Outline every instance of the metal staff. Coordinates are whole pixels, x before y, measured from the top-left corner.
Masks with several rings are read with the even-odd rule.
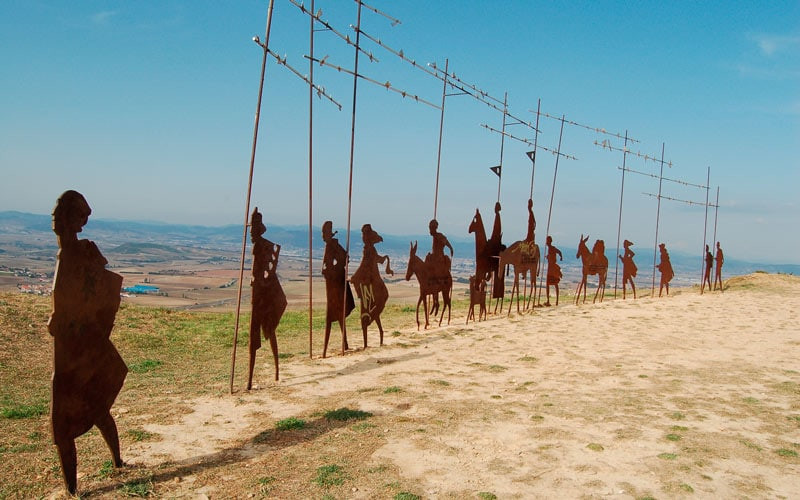
[[[274,0],[269,0],[265,33],[265,39],[262,46],[263,50],[263,55],[261,68],[253,135],[246,202],[242,242],[242,248],[240,264],[239,282],[237,298],[237,303],[234,335],[232,353],[230,377],[230,393],[233,394],[233,386],[240,315],[246,246],[247,238],[247,229],[249,225],[250,206],[253,176],[261,107],[269,40],[270,34]],[[254,37],[254,41],[260,45],[258,37]]]
[[[620,200],[619,206],[618,227],[616,252],[617,257],[619,254],[619,250],[621,233],[621,225],[623,205],[624,188],[625,180],[626,163],[627,153],[628,132],[626,129],[624,138],[623,157],[622,177],[621,181]],[[618,267],[619,259],[615,256],[615,276],[614,297],[616,300],[618,285]]]
[[[313,223],[313,174],[313,100],[314,90],[313,86],[314,68],[314,64],[313,60],[309,59],[309,81],[312,83],[309,86],[309,129],[308,152],[308,235],[309,253],[308,257],[309,267],[309,304],[308,308],[309,314],[309,358],[313,360],[313,233],[312,225]],[[312,58],[314,57],[314,32],[315,20],[314,16],[310,16],[310,26],[309,53]],[[315,0],[311,0],[311,12],[314,13]]]
[[[435,187],[434,209],[433,216],[434,221],[437,217],[439,182],[440,175],[441,153],[442,147],[443,125],[445,106],[445,102],[447,86],[447,74],[449,63],[449,59],[446,59],[445,66],[445,75],[443,79],[443,87],[441,103],[440,125],[438,141],[437,160]]]
[[[654,254],[652,276],[652,280],[651,297],[654,296],[656,263],[656,256],[658,245],[658,235],[659,227],[662,186],[663,177],[664,155],[665,143],[662,142],[662,150],[660,163],[661,167],[659,179],[658,201],[657,210],[657,215],[655,231]]]
[[[710,167],[707,167],[706,201],[705,209],[704,222],[703,240],[703,244],[705,247],[707,234],[708,205],[709,201],[710,179]],[[706,269],[705,268],[706,263],[705,254],[705,248],[703,248],[702,254],[701,275],[701,296],[704,292],[704,278]]]
[[[351,221],[352,205],[353,170],[354,162],[354,147],[356,112],[356,106],[358,75],[359,49],[360,41],[360,27],[362,4],[360,0],[356,0],[358,5],[357,14],[357,25],[354,62],[353,95],[351,125],[350,151],[349,164],[348,199],[347,222],[346,250],[348,257],[350,250]],[[345,286],[343,291],[342,304],[342,355],[345,354],[346,316],[347,298],[347,283],[349,272],[349,258],[345,260]]]

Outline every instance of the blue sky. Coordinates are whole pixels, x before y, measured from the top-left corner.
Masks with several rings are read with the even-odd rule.
[[[720,186],[718,237],[730,258],[797,264],[800,170],[800,2],[585,2],[372,0],[373,5],[403,22],[397,26],[365,9],[361,29],[421,63],[450,61],[450,71],[501,100],[507,91],[510,113],[533,122],[538,98],[546,113],[639,139],[631,148],[658,157],[665,143],[665,176],[702,185],[711,166],[711,200]],[[0,4],[0,110],[0,209],[49,214],[58,195],[68,187],[84,192],[97,217],[214,225],[242,223],[261,53],[250,37],[264,35],[267,1],[50,2],[6,0]],[[357,101],[352,238],[364,222],[387,234],[424,234],[432,214],[440,111],[360,80]],[[308,90],[303,82],[270,59],[267,70],[252,201],[272,224],[308,223]],[[446,98],[438,216],[443,233],[462,238],[477,206],[490,230],[498,180],[488,169],[500,162],[500,137],[479,125],[501,128],[502,114],[465,95]],[[616,245],[622,154],[595,147],[594,140],[620,140],[566,124],[561,149],[579,160],[560,160],[550,230],[557,244],[574,247],[581,233],[604,239],[610,255]],[[314,225],[331,218],[338,228],[346,223],[352,77],[316,65],[314,79],[343,105],[342,112],[325,100],[314,99]],[[501,194],[505,241],[524,238],[531,171],[526,144],[505,140]],[[642,256],[653,248],[656,205],[657,180],[628,173],[625,182],[622,237],[634,241]],[[380,61],[359,60],[362,73],[439,104],[443,84],[369,41],[363,43]],[[287,0],[275,0],[270,47],[303,73],[308,73],[308,18]],[[672,250],[701,254],[704,208],[663,200],[658,238]],[[537,158],[534,196],[538,239],[544,241],[555,157],[542,151]],[[352,37],[357,4],[343,0],[318,0],[324,19]],[[315,53],[343,67],[353,67],[353,50],[329,32],[318,32]],[[664,195],[704,203],[706,190],[664,182]],[[556,149],[560,121],[541,118],[539,145]],[[629,168],[658,174],[657,164],[629,156]],[[534,132],[519,124],[506,130],[531,139]]]

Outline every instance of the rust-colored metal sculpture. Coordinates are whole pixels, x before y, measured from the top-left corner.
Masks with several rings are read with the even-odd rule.
[[[275,368],[275,380],[279,380],[279,359],[276,332],[278,325],[287,305],[287,300],[277,276],[277,266],[281,246],[262,237],[267,229],[263,222],[261,214],[256,206],[251,216],[251,239],[253,244],[252,285],[252,310],[249,340],[249,371],[247,389],[251,390],[256,354],[257,350],[261,347],[261,333],[270,342]]]
[[[479,312],[477,321],[485,320],[487,316],[486,301],[486,291],[485,289],[486,281],[481,279],[473,275],[469,277],[470,285],[470,304],[466,321],[467,324],[471,318],[476,322],[474,311],[475,306],[479,305]]]
[[[363,335],[364,347],[367,348],[367,328],[373,321],[378,325],[380,336],[380,345],[383,345],[383,338],[384,334],[380,318],[389,296],[388,290],[381,276],[377,266],[386,262],[385,272],[390,275],[394,274],[390,267],[390,260],[388,255],[380,256],[375,248],[375,244],[383,241],[382,237],[368,223],[362,226],[363,255],[361,263],[350,279],[360,300],[361,323]]]
[[[520,312],[520,278],[525,281],[527,289],[527,276],[530,275],[531,287],[532,294],[535,287],[535,281],[538,271],[540,256],[540,251],[538,246],[534,242],[522,241],[517,241],[499,253],[498,263],[499,270],[502,271],[508,265],[513,266],[514,279],[510,296],[508,315],[511,311],[511,306],[516,293],[517,301],[517,311]],[[522,300],[524,305],[528,303],[527,290],[523,290],[522,295]]]
[[[550,286],[553,285],[555,287],[556,305],[557,306],[559,302],[559,284],[562,277],[562,272],[560,267],[557,263],[556,258],[557,256],[559,260],[563,260],[562,252],[552,244],[552,238],[549,234],[546,239],[546,243],[547,251],[546,256],[548,263],[546,282],[546,287],[547,301],[545,302],[545,306],[551,306],[550,299]]]
[[[657,267],[661,274],[659,293],[660,298],[663,290],[666,286],[666,292],[669,296],[669,283],[675,275],[670,261],[669,255],[664,243],[659,244],[660,256],[660,261]]]
[[[522,293],[523,308],[527,309],[528,305],[535,294],[536,277],[539,273],[540,255],[540,249],[535,243],[535,231],[536,223],[532,208],[534,203],[530,198],[527,203],[528,217],[528,226],[525,240],[513,242],[508,248],[500,251],[499,256],[498,268],[501,272],[508,265],[513,265],[514,279],[511,292],[508,314],[510,314],[514,295],[517,295],[517,312],[520,313],[520,277],[524,281],[525,287]],[[531,290],[529,299],[527,289],[528,275],[530,275]],[[498,219],[499,217],[499,206],[495,206]]]
[[[495,215],[492,233],[487,243],[487,252],[491,259],[491,265],[490,270],[493,275],[492,298],[495,299],[495,308],[494,313],[496,314],[498,305],[504,297],[504,288],[505,274],[503,269],[499,264],[499,256],[502,251],[506,249],[506,246],[502,244],[502,226],[500,214],[501,206],[497,201],[494,208]]]
[[[635,253],[629,248],[634,245],[632,242],[626,239],[623,243],[624,249],[624,253],[622,256],[618,256],[623,265],[623,276],[622,283],[623,299],[626,299],[626,283],[629,283],[633,292],[634,300],[636,297],[636,290],[633,278],[636,277],[638,269],[633,259]]]
[[[717,283],[719,283],[720,292],[723,292],[722,268],[724,261],[724,255],[719,242],[716,243],[715,271],[714,286],[714,290],[716,290]]]
[[[350,286],[345,277],[345,267],[348,260],[347,252],[339,243],[332,228],[332,221],[326,221],[322,227],[322,238],[325,244],[322,267],[322,272],[326,285],[326,314],[323,358],[325,358],[329,340],[332,323],[338,321],[342,334],[343,350],[349,349],[347,340],[345,319],[355,307],[354,299]],[[347,303],[343,306],[342,300]]]
[[[79,192],[68,190],[61,195],[53,211],[53,230],[57,236],[59,248],[53,284],[53,310],[48,322],[48,330],[54,338],[54,370],[52,380],[51,418],[53,438],[58,450],[66,487],[70,494],[75,494],[77,487],[77,458],[75,439],[90,430],[92,426],[97,426],[110,450],[115,468],[123,466],[117,428],[110,409],[124,382],[128,368],[109,338],[119,306],[122,277],[105,269],[107,262],[92,240],[78,240],[77,234],[88,221],[91,210],[84,197]]]
[[[478,281],[488,281],[491,275],[492,265],[494,260],[489,253],[487,245],[488,245],[485,229],[479,209],[476,208],[475,214],[469,226],[469,233],[475,233],[475,255],[476,271],[475,276]]]
[[[581,234],[576,257],[582,260],[582,279],[578,286],[576,293],[576,306],[578,302],[581,290],[583,290],[583,301],[585,304],[587,279],[589,275],[598,274],[598,286],[593,300],[593,304],[597,300],[598,294],[602,303],[605,290],[608,265],[608,260],[605,256],[604,251],[604,240],[597,239],[590,253],[585,243],[590,239],[588,235],[585,239]]]
[[[707,283],[709,291],[712,291],[711,276],[711,271],[713,266],[714,260],[714,255],[710,252],[709,245],[705,245],[704,272],[703,280],[701,284],[701,294],[704,290]]]
[[[451,317],[452,278],[450,271],[451,260],[443,252],[444,245],[452,249],[445,236],[441,234],[437,244],[437,236],[434,236],[433,252],[427,255],[424,261],[416,255],[417,247],[417,241],[410,245],[410,251],[407,271],[405,278],[408,282],[412,276],[416,276],[419,285],[420,293],[416,308],[416,319],[418,330],[420,325],[419,318],[419,307],[423,306],[425,313],[425,329],[429,327],[428,295],[436,302],[436,298],[441,291],[443,299],[443,305],[439,319],[440,327],[446,310],[448,314],[448,325]],[[434,305],[430,315],[436,316],[438,307]],[[431,227],[432,233],[435,227],[432,220]]]

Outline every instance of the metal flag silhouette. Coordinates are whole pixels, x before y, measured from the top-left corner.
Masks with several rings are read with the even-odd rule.
[[[633,259],[635,253],[629,248],[634,245],[632,242],[626,239],[623,243],[624,251],[623,255],[618,256],[623,265],[623,276],[622,283],[623,299],[626,299],[626,284],[629,283],[633,292],[634,300],[636,297],[636,290],[633,278],[636,277],[638,269]]]
[[[368,224],[364,224],[362,228],[363,254],[362,260],[358,268],[351,277],[351,281],[360,300],[361,324],[365,349],[367,345],[367,328],[373,321],[378,325],[380,337],[380,345],[383,345],[383,338],[384,334],[380,318],[389,296],[388,290],[380,274],[378,265],[386,262],[385,272],[390,275],[394,274],[390,267],[390,260],[388,255],[380,256],[375,248],[375,244],[383,241],[382,237]]]
[[[53,438],[58,450],[65,484],[70,494],[75,494],[77,487],[77,457],[75,439],[96,425],[111,451],[114,467],[122,466],[117,428],[110,409],[122,387],[128,368],[109,338],[120,303],[121,276],[105,269],[107,262],[92,240],[78,240],[77,234],[88,221],[91,210],[84,197],[79,192],[68,190],[61,195],[53,211],[53,230],[56,234],[59,248],[53,284],[53,309],[48,322],[48,329],[54,340],[51,416]]]
[[[261,333],[270,342],[275,368],[275,380],[279,380],[279,360],[276,333],[278,325],[287,305],[287,300],[277,276],[277,266],[281,246],[270,241],[263,237],[267,229],[263,222],[261,214],[256,206],[252,214],[250,223],[253,248],[252,281],[252,309],[249,340],[249,367],[247,389],[251,390],[256,354],[257,350],[261,347]]]
[[[326,286],[326,314],[323,356],[325,359],[329,340],[332,322],[338,322],[342,333],[343,349],[348,349],[345,318],[350,314],[355,307],[353,295],[350,286],[345,277],[345,265],[348,259],[347,253],[334,236],[338,233],[332,230],[332,221],[326,221],[322,227],[322,238],[325,244],[322,267],[322,273],[324,277]],[[344,299],[347,304],[342,304]]]

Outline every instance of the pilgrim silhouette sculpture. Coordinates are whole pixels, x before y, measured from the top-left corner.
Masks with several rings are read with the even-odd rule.
[[[709,245],[705,245],[704,272],[703,280],[701,286],[701,294],[704,290],[707,283],[709,291],[712,291],[711,277],[711,273],[714,260],[714,255],[710,252]]]
[[[390,260],[388,255],[380,256],[375,248],[375,244],[383,241],[382,237],[368,224],[364,224],[362,228],[363,254],[362,260],[358,268],[352,276],[351,281],[356,290],[356,294],[360,300],[360,318],[363,334],[364,348],[367,348],[367,330],[372,321],[376,323],[379,329],[380,337],[380,345],[383,345],[383,338],[384,334],[380,318],[389,296],[388,290],[380,274],[378,265],[386,262],[385,272],[390,275],[394,274],[390,267]]]
[[[562,277],[562,273],[561,269],[556,260],[556,256],[559,260],[563,260],[562,252],[552,244],[552,238],[549,234],[546,239],[546,245],[547,249],[546,254],[546,258],[548,262],[548,267],[546,279],[546,293],[547,299],[544,305],[550,307],[550,285],[554,286],[556,302],[555,305],[557,306],[559,302],[559,284]]]
[[[504,298],[504,270],[499,268],[499,258],[500,252],[506,248],[502,243],[502,226],[500,213],[501,209],[500,203],[496,201],[494,209],[495,214],[492,233],[486,244],[487,253],[491,259],[490,264],[490,272],[493,277],[492,293],[491,297],[495,300],[495,305],[494,314],[496,314],[499,302]]]
[[[660,257],[660,261],[657,267],[661,274],[660,282],[659,297],[662,297],[662,290],[666,287],[666,294],[669,295],[669,282],[674,278],[674,272],[670,260],[668,252],[664,243],[659,244]]]
[[[77,487],[77,457],[75,439],[96,425],[110,450],[114,467],[122,467],[118,432],[110,410],[123,384],[128,370],[126,365],[110,339],[116,313],[120,304],[121,276],[105,269],[107,262],[93,241],[77,238],[92,211],[84,197],[76,191],[68,190],[61,195],[53,211],[53,230],[56,234],[59,247],[53,285],[53,309],[48,322],[48,329],[54,340],[54,358],[52,384],[51,422],[54,442],[57,447],[66,487],[70,494],[75,494]]]
[[[636,290],[633,278],[636,277],[638,269],[633,259],[635,253],[630,248],[634,243],[626,239],[623,243],[624,249],[624,254],[617,257],[622,261],[623,267],[622,289],[623,293],[623,299],[626,299],[626,284],[630,284],[633,294],[635,300],[636,296]]]
[[[322,274],[325,280],[326,288],[326,314],[323,358],[325,358],[329,340],[332,323],[338,322],[342,333],[343,351],[348,349],[345,318],[350,314],[355,307],[352,291],[345,277],[345,267],[348,261],[347,251],[339,244],[338,239],[334,237],[337,232],[332,230],[332,221],[326,221],[322,227],[322,238],[325,243],[322,268]]]
[[[252,286],[252,310],[249,337],[249,369],[247,389],[251,390],[256,354],[257,350],[261,347],[261,333],[269,341],[273,356],[275,371],[275,380],[279,380],[279,360],[276,333],[278,325],[287,305],[286,297],[278,279],[277,272],[278,260],[281,246],[270,241],[263,237],[267,229],[263,222],[261,214],[256,207],[251,216],[251,238],[253,245]]]
[[[719,242],[716,243],[715,271],[714,286],[714,290],[719,282],[719,288],[721,293],[723,291],[722,268],[724,261],[724,255]]]

